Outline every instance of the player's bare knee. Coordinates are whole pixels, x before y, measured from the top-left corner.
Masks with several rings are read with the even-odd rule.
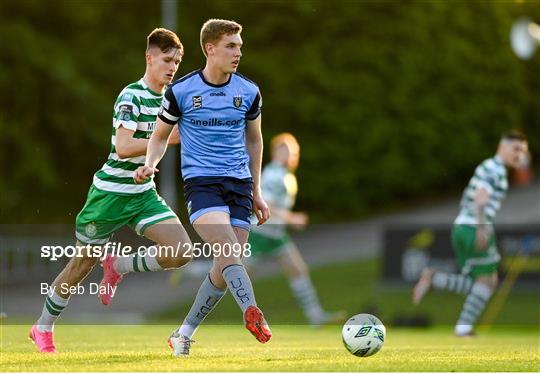
[[[497,287],[499,282],[498,283],[498,278],[497,274],[494,274],[492,278],[490,284],[491,282],[491,288],[494,292]]]
[[[282,262],[282,267],[285,274],[288,278],[307,277],[309,276],[309,271],[307,267],[302,266],[298,266],[298,264],[290,263],[283,264]]]
[[[235,233],[228,224],[222,223],[204,224],[205,215],[194,222],[194,226],[195,230],[201,237],[207,243],[211,245],[219,245],[223,246],[226,244],[232,245],[238,243],[238,239]]]
[[[497,274],[490,274],[492,275],[487,275],[478,277],[476,281],[476,282],[484,285],[489,288],[492,292],[496,289],[498,282]]]
[[[300,262],[298,262],[294,263],[293,267],[295,272],[298,276],[308,277],[309,275],[309,269],[306,263],[302,261]]]

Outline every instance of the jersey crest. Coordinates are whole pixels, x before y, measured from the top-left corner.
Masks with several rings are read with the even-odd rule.
[[[239,108],[242,104],[242,97],[240,96],[234,96],[233,99],[233,105],[236,107],[234,108]]]

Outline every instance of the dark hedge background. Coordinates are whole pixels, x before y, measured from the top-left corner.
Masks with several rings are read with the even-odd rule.
[[[239,71],[259,83],[264,98],[263,125],[266,145],[277,132],[290,131],[297,135],[302,145],[302,160],[298,172],[300,188],[298,208],[310,211],[317,222],[332,222],[358,218],[411,202],[439,196],[462,189],[477,163],[494,153],[500,133],[515,126],[527,132],[534,157],[540,156],[540,51],[531,61],[520,61],[513,55],[508,41],[511,24],[521,14],[540,21],[540,1],[179,1],[177,30],[187,50],[177,78],[205,64],[198,42],[199,28],[207,18],[230,18],[244,24],[244,54]],[[147,1],[21,1],[5,0],[0,2],[0,92],[1,160],[0,197],[1,223],[44,222],[71,223],[82,206],[94,172],[103,164],[109,151],[112,105],[121,88],[144,75],[145,36],[160,24],[160,3]]]

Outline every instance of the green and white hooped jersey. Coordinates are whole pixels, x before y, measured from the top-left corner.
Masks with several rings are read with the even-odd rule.
[[[268,204],[280,209],[291,210],[295,203],[298,189],[297,180],[294,174],[290,172],[287,168],[275,162],[270,162],[263,170],[261,176],[261,184],[262,196]],[[274,237],[280,237],[284,235],[286,231],[286,226],[282,219],[272,215],[270,218],[263,226],[255,227],[252,230],[263,235]]]
[[[487,190],[489,194],[489,198],[484,210],[487,223],[492,224],[496,214],[499,209],[508,189],[507,171],[500,157],[496,156],[482,162],[476,169],[474,174],[464,192],[460,204],[460,212],[454,223],[458,224],[473,225],[477,224],[474,199],[475,191],[479,188],[483,188]]]
[[[141,78],[139,81],[130,84],[121,91],[114,105],[112,128],[111,149],[108,159],[101,169],[94,175],[93,185],[100,190],[121,194],[137,194],[156,187],[153,178],[142,184],[135,184],[133,180],[134,171],[145,163],[145,156],[141,156],[121,159],[116,152],[116,131],[121,126],[129,130],[135,131],[133,138],[149,139],[155,127],[156,119],[162,100],[163,95],[151,91]]]

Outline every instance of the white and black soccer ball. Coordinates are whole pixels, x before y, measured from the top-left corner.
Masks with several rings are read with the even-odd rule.
[[[348,319],[343,326],[342,332],[343,344],[351,354],[360,357],[366,357],[371,356],[378,352],[382,347],[384,343],[386,335],[386,329],[382,322],[375,316],[368,314],[357,314]]]

